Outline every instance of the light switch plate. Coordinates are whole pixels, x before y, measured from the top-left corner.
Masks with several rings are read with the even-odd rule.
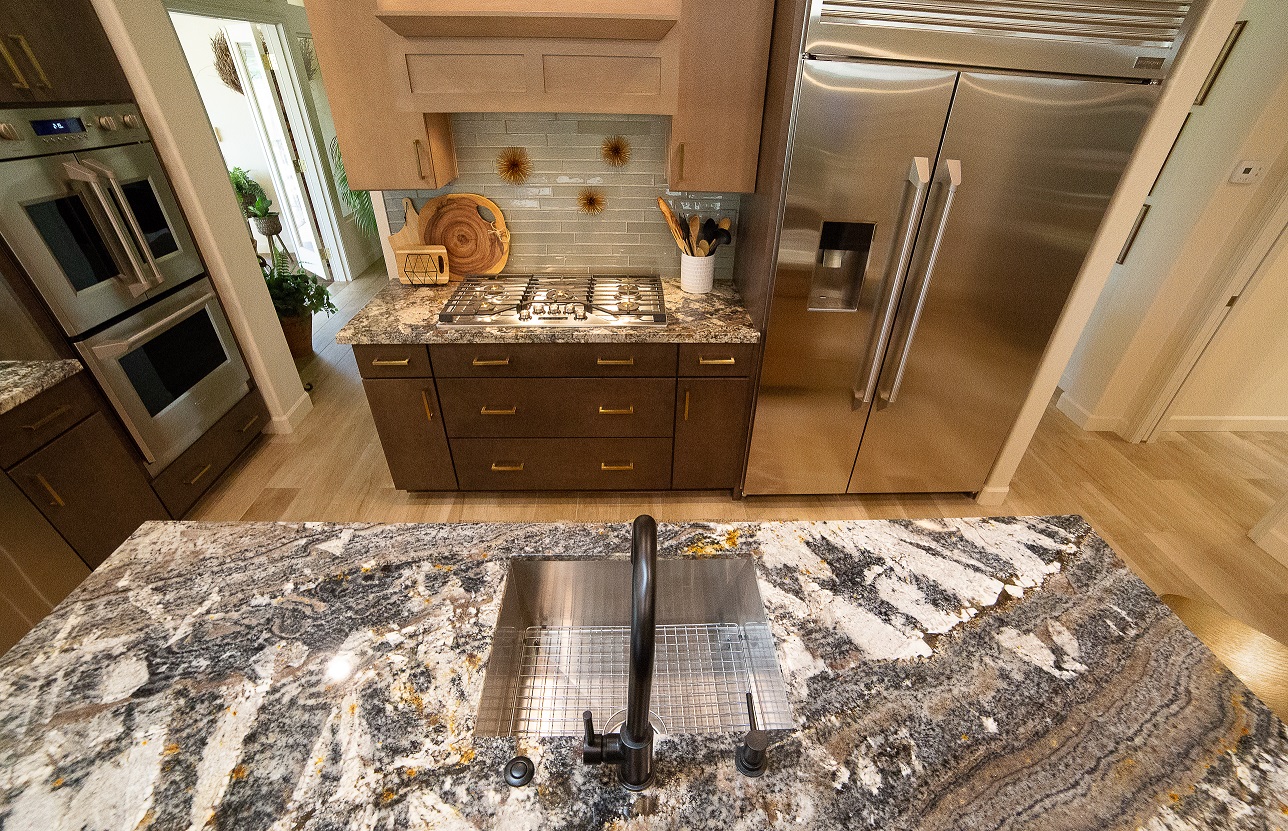
[[[1266,163],[1253,160],[1241,160],[1235,167],[1229,179],[1230,183],[1237,184],[1252,184],[1258,182],[1265,173]]]

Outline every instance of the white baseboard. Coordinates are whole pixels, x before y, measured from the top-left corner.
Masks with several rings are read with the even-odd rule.
[[[1246,431],[1275,432],[1288,431],[1288,416],[1207,417],[1203,416],[1174,416],[1169,418],[1160,426],[1163,431],[1218,431],[1225,432]]]
[[[295,430],[312,409],[312,401],[308,393],[302,391],[300,396],[284,415],[272,418],[263,431],[268,434],[288,434]]]
[[[1097,416],[1084,408],[1066,393],[1062,393],[1056,401],[1056,407],[1074,422],[1077,426],[1086,431],[1102,432],[1118,432],[1121,426],[1122,419],[1113,417]]]
[[[1002,504],[1009,494],[1009,486],[993,486],[984,488],[976,494],[976,503],[985,506],[994,506]]]

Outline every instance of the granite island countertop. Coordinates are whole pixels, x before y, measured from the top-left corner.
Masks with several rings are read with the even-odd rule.
[[[500,327],[440,325],[437,316],[460,283],[437,286],[408,286],[393,281],[377,293],[336,335],[337,343],[368,345],[478,343],[757,343],[760,337],[731,281],[718,281],[710,293],[699,295],[682,292],[678,278],[662,278],[668,322],[665,326],[602,327]]]
[[[1288,829],[1288,729],[1226,669],[1078,517],[659,526],[661,557],[753,557],[798,730],[776,734],[763,778],[745,779],[732,766],[733,734],[661,738],[657,748],[657,784],[640,797],[615,785],[613,770],[578,763],[579,738],[481,739],[472,730],[507,563],[512,556],[625,557],[629,526],[561,524],[376,525],[245,523],[148,523],[0,662],[0,825],[4,828],[471,829],[764,829]],[[519,750],[537,764],[533,783],[515,790],[501,782],[501,766]]]
[[[0,361],[0,414],[7,412],[81,371],[83,367],[79,361],[68,359],[54,360],[32,360]]]

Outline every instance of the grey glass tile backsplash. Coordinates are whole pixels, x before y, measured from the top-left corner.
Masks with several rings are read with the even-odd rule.
[[[505,271],[511,273],[560,272],[582,273],[643,272],[674,276],[679,272],[679,252],[656,205],[656,196],[663,195],[679,213],[731,217],[736,244],[739,198],[737,194],[667,192],[666,162],[669,118],[651,115],[460,113],[451,116],[460,176],[442,190],[384,191],[384,201],[392,232],[404,225],[402,198],[410,197],[418,209],[429,199],[448,192],[470,192],[483,194],[500,206],[511,234],[511,253]],[[495,161],[501,150],[512,145],[527,149],[533,172],[522,185],[509,185],[496,174]],[[602,139],[615,133],[628,137],[632,154],[626,166],[614,169],[601,160]],[[591,216],[578,211],[578,193],[587,186],[600,190],[607,202],[602,214]],[[717,251],[716,279],[732,279],[733,245]]]

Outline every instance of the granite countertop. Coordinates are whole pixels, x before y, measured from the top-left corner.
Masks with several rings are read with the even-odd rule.
[[[82,370],[82,364],[74,359],[52,360],[0,361],[0,415],[26,402]]]
[[[609,327],[495,327],[438,325],[438,315],[459,283],[436,286],[410,286],[392,282],[373,297],[337,335],[337,343],[375,345],[465,343],[597,343],[622,342],[645,343],[757,343],[760,337],[732,283],[727,281],[716,282],[712,291],[701,296],[681,291],[678,278],[663,277],[668,322],[665,326]]]
[[[148,523],[0,662],[0,825],[7,829],[96,828],[441,829],[766,829],[1288,829],[1288,729],[1214,657],[1077,516],[915,521],[660,525],[662,557],[753,556],[798,729],[775,734],[766,775],[750,780],[734,772],[732,733],[659,739],[656,784],[641,797],[616,786],[613,769],[579,764],[579,738],[511,739],[474,737],[472,730],[508,557],[624,557],[629,547],[628,526],[561,524],[368,525],[244,523]],[[520,750],[538,767],[532,784],[515,790],[502,783],[501,766]]]

